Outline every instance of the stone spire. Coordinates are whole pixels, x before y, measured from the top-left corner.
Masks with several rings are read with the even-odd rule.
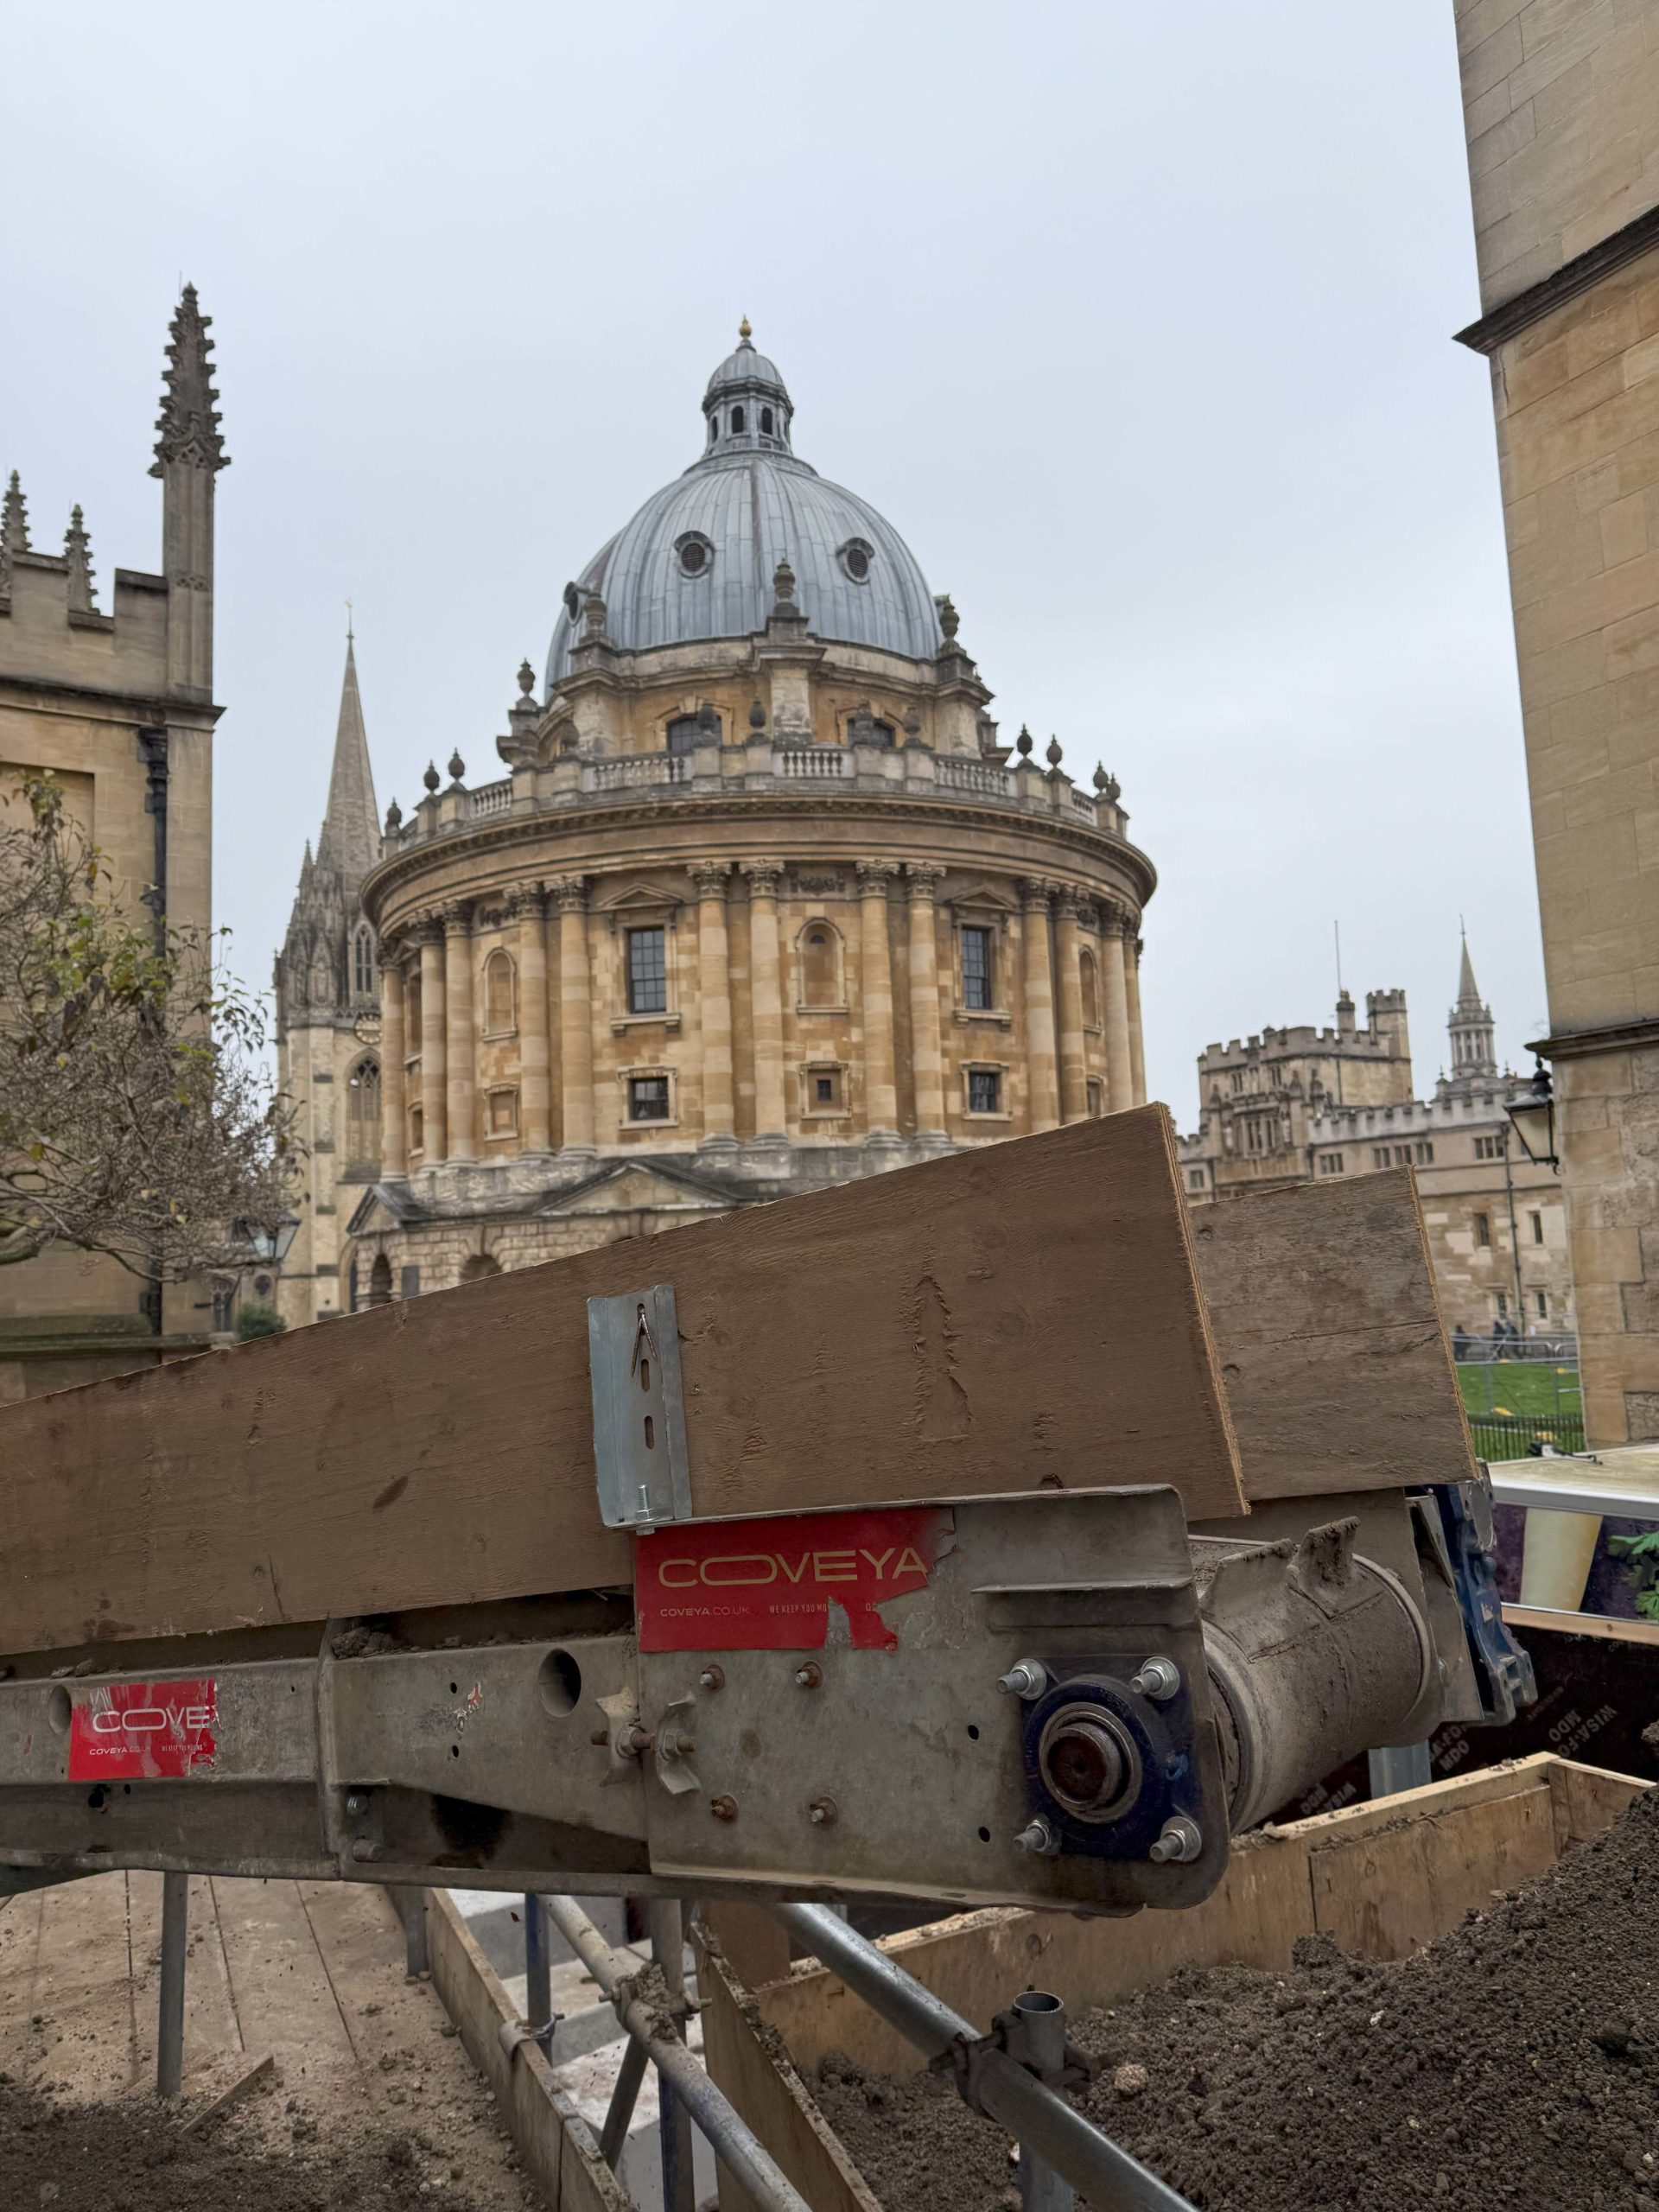
[[[29,550],[26,505],[17,471],[13,470],[0,505],[0,601],[10,602],[14,555]]]
[[[349,635],[326,814],[317,847],[318,867],[337,871],[353,893],[379,858],[378,816],[354,658],[354,639]]]
[[[90,540],[85,529],[82,508],[75,504],[65,539],[65,556],[68,564],[67,606],[72,612],[92,613],[96,611]]]
[[[170,325],[162,410],[156,426],[158,434],[150,474],[164,478],[168,463],[180,462],[213,473],[230,464],[219,427],[220,416],[213,405],[219,395],[211,384],[213,341],[207,336],[213,319],[200,315],[195,287],[186,284]]]
[[[1452,1079],[1495,1077],[1497,1072],[1493,1017],[1481,998],[1476,982],[1465,933],[1462,940],[1458,997],[1448,1020]]]

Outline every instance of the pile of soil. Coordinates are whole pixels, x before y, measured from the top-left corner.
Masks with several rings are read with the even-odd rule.
[[[1606,1835],[1575,1850],[1528,1889],[1504,1893],[1428,1950],[1404,1961],[1370,1966],[1346,1960],[1323,1937],[1302,1943],[1292,1972],[1277,1976],[1243,1968],[1186,1971],[1112,2010],[1083,2014],[1072,2033],[1100,2069],[1077,2100],[1090,2118],[1204,2212],[1409,2212],[1418,2207],[1511,2206],[1537,2212],[1659,2212],[1659,1792],[1648,1792]],[[967,2109],[950,2086],[930,2075],[878,2080],[832,2056],[821,2069],[820,2103],[887,2212],[998,2212],[1018,2202],[1007,2136]]]
[[[186,2134],[179,2113],[143,2095],[87,2104],[44,2095],[0,2075],[0,2206],[13,2212],[404,2212],[418,2202],[423,2212],[495,2212],[504,2198],[493,2190],[483,2199],[452,2177],[448,2152],[421,2129],[400,2130],[352,2120],[276,2093]]]

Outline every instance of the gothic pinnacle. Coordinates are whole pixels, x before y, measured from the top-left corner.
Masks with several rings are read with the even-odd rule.
[[[0,558],[30,550],[25,497],[22,492],[18,471],[11,471],[0,510]]]
[[[96,612],[90,540],[83,524],[83,511],[78,503],[72,509],[71,520],[65,537],[65,555],[68,563],[68,606],[71,611],[88,613]]]
[[[156,424],[158,435],[150,474],[162,477],[168,464],[179,462],[213,473],[229,464],[219,426],[220,418],[213,404],[219,395],[211,384],[213,341],[207,335],[213,320],[200,314],[194,285],[186,284],[170,324],[162,408]]]

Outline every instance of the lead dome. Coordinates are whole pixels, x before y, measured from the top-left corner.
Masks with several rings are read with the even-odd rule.
[[[566,588],[547,663],[550,695],[571,669],[570,654],[590,599],[603,602],[606,635],[621,650],[639,652],[696,640],[749,636],[763,630],[774,601],[773,577],[781,561],[797,577],[795,598],[811,632],[823,639],[881,649],[918,660],[932,658],[943,641],[938,609],[918,563],[897,530],[861,496],[822,477],[791,451],[792,402],[777,365],[754,347],[746,321],[736,348],[714,370],[702,403],[707,423],[705,452],[680,477],[655,493]]]

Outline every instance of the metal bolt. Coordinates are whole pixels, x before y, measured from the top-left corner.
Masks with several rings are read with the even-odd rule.
[[[661,1746],[661,1754],[665,1759],[688,1758],[695,1755],[697,1748],[695,1738],[685,1733],[677,1733],[664,1737]]]
[[[359,1791],[354,1791],[347,1795],[346,1801],[346,1810],[348,1815],[359,1818],[367,1812],[369,1806],[369,1799],[366,1794]]]
[[[1052,1824],[1045,1815],[1038,1815],[1013,1840],[1016,1850],[1033,1855],[1045,1856],[1058,1855],[1060,1847],[1058,1838]]]
[[[798,1685],[807,1689],[816,1689],[820,1687],[823,1680],[822,1669],[816,1662],[808,1661],[796,1670],[794,1678]]]
[[[710,1799],[710,1811],[717,1820],[726,1822],[734,1821],[738,1814],[738,1807],[735,1800],[728,1795],[720,1795]]]
[[[725,1687],[726,1676],[723,1669],[717,1663],[711,1663],[702,1670],[698,1677],[699,1686],[707,1692],[717,1692]]]
[[[830,1825],[837,1818],[837,1809],[834,1799],[823,1797],[811,1801],[807,1809],[809,1820],[815,1825]]]
[[[998,1681],[997,1688],[1001,1692],[1015,1695],[1026,1701],[1032,1701],[1040,1697],[1048,1687],[1049,1680],[1047,1670],[1040,1662],[1033,1659],[1025,1659],[1015,1663]]]
[[[655,1742],[654,1735],[636,1722],[629,1729],[622,1740],[622,1749],[633,1756],[639,1756],[652,1750]]]
[[[359,1838],[353,1843],[352,1856],[354,1862],[359,1864],[373,1863],[387,1856],[385,1846],[369,1839]]]
[[[1130,1688],[1141,1695],[1158,1702],[1166,1701],[1175,1696],[1181,1686],[1181,1674],[1176,1663],[1166,1656],[1157,1656],[1146,1660],[1131,1681]]]
[[[1203,1847],[1202,1834],[1196,1822],[1185,1815],[1176,1815],[1166,1821],[1159,1837],[1151,1846],[1148,1855],[1153,1863],[1190,1863],[1198,1857]]]

